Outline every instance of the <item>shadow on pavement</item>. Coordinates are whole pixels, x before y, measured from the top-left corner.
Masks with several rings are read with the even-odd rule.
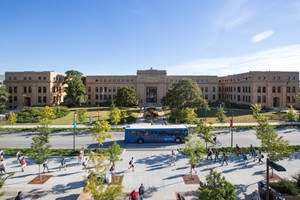
[[[56,200],[73,200],[78,198],[79,196],[79,194],[70,194],[70,195],[63,197],[56,198]]]

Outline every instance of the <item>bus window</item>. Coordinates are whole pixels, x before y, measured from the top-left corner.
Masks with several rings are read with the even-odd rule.
[[[130,131],[130,136],[137,136],[137,132],[136,134],[137,131]]]

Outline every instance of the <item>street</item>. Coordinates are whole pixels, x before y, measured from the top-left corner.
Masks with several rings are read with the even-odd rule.
[[[29,132],[18,132],[14,133],[0,132],[0,148],[29,148],[32,141],[32,137],[35,136],[35,133]],[[118,142],[122,148],[131,149],[143,149],[147,148],[156,149],[173,149],[178,148],[183,146],[185,144],[167,143],[150,143],[138,144],[134,143],[124,144],[124,132],[112,132],[114,136],[113,139],[107,139],[104,143],[104,147],[111,145],[114,141]],[[235,130],[233,133],[233,145],[238,144],[242,147],[248,147],[251,143],[255,146],[260,146],[260,141],[256,137],[255,130]],[[56,132],[50,134],[50,142],[53,148],[73,148],[73,132]],[[85,147],[90,148],[94,148],[98,147],[97,142],[93,140],[93,134],[87,131],[76,133],[75,142],[76,140],[76,148]],[[296,129],[279,129],[277,130],[280,136],[289,141],[291,145],[295,145],[300,144],[300,128]],[[229,130],[217,130],[217,139],[221,142],[221,146],[231,146],[230,134]]]

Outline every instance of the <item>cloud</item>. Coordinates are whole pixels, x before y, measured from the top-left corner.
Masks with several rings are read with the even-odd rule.
[[[251,40],[254,44],[255,43],[261,42],[261,41],[266,39],[273,35],[273,31],[271,30],[268,30],[264,31],[252,37]]]
[[[251,54],[242,56],[213,58],[209,59],[205,58],[201,58],[181,65],[167,67],[168,74],[181,75],[216,75],[220,76],[241,73],[249,71],[299,71],[300,67],[300,43],[295,45],[285,46],[277,48],[266,50]]]

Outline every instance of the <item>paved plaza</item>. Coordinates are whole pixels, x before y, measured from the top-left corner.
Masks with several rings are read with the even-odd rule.
[[[190,170],[187,157],[178,153],[176,166],[170,166],[171,152],[166,150],[150,151],[132,151],[128,150],[123,153],[121,162],[116,163],[116,173],[119,175],[124,175],[123,184],[125,193],[131,192],[133,189],[137,189],[142,182],[145,185],[146,191],[145,199],[160,200],[174,200],[176,192],[182,192],[195,191],[199,185],[195,184],[188,185],[184,183],[182,176],[188,174]],[[38,167],[29,159],[28,166],[22,173],[20,167],[15,158],[10,157],[6,159],[8,172],[15,172],[14,176],[7,180],[4,190],[7,194],[2,198],[7,199],[12,199],[21,189],[27,197],[26,199],[43,199],[48,200],[52,199],[65,200],[77,199],[83,190],[84,182],[84,178],[87,173],[83,170],[76,157],[67,157],[67,171],[59,171],[61,157],[53,157],[49,158],[50,173],[44,173],[53,175],[45,184],[39,185],[27,184],[37,175]],[[249,199],[251,193],[257,189],[257,182],[263,179],[262,175],[265,169],[265,164],[258,164],[250,159],[248,165],[244,168],[241,156],[231,155],[229,158],[229,165],[221,166],[220,163],[208,160],[202,160],[200,165],[196,166],[197,174],[201,181],[205,180],[205,176],[209,173],[209,169],[213,168],[224,175],[226,179],[238,187],[237,192],[239,199]],[[300,154],[294,154],[293,156],[285,160],[279,162],[287,169],[287,172],[275,172],[281,177],[285,177],[289,178],[300,170]],[[131,157],[135,157],[135,171],[128,171],[128,164]],[[186,196],[186,199],[196,199],[196,196]]]

